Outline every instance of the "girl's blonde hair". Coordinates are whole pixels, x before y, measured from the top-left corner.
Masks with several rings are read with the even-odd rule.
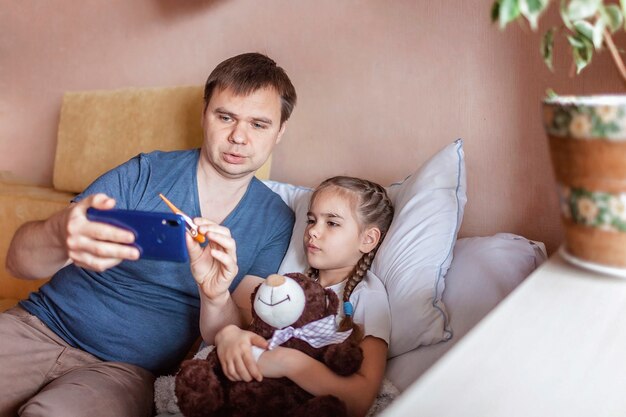
[[[356,286],[363,278],[373,262],[374,257],[390,226],[394,212],[393,206],[384,188],[376,183],[363,179],[345,176],[336,176],[323,181],[314,191],[311,198],[311,205],[321,191],[333,188],[353,201],[353,209],[361,231],[369,227],[377,227],[382,234],[376,247],[368,253],[363,254],[349,275],[342,296],[342,301],[347,303]],[[354,337],[360,339],[361,331],[354,323],[351,315],[346,314],[339,326],[339,330],[343,331],[353,328]],[[319,271],[310,267],[306,273],[311,277],[317,277]]]

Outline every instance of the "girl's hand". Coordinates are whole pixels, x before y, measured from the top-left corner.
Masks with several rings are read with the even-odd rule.
[[[263,349],[267,348],[268,342],[260,336],[252,332],[241,329],[234,325],[228,325],[218,332],[215,338],[215,342],[218,356],[224,373],[229,380],[234,381],[244,381],[249,382],[253,380],[261,381],[263,376],[259,370],[255,359],[252,354],[252,346],[256,346]]]
[[[276,378],[289,377],[295,371],[294,367],[298,360],[307,361],[305,360],[309,357],[294,349],[286,348],[279,346],[271,350],[266,351],[260,355],[257,364],[260,371],[263,377],[272,378]],[[298,359],[299,353],[302,357]]]
[[[198,232],[206,236],[209,242],[204,248],[187,234],[186,241],[190,259],[191,271],[204,296],[213,302],[229,297],[228,289],[238,271],[235,240],[231,237],[229,229],[204,218],[197,218],[193,221],[198,226]]]

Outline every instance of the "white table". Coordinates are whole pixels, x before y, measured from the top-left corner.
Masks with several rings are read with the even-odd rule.
[[[381,416],[490,417],[576,416],[593,417],[626,416],[626,279],[604,276],[571,266],[557,254],[549,259],[414,384],[405,391]]]

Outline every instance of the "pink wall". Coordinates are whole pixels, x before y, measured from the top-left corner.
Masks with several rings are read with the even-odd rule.
[[[540,121],[539,101],[548,86],[561,93],[590,93],[616,91],[621,87],[605,53],[597,57],[592,69],[574,80],[568,78],[569,58],[564,48],[557,51],[557,76],[545,69],[537,51],[539,35],[514,27],[501,34],[488,20],[490,0],[450,1],[277,1],[164,0],[54,1],[21,0],[0,5],[0,24],[4,34],[0,41],[0,176],[44,185],[51,184],[60,103],[63,91],[203,83],[210,70],[222,59],[244,51],[266,52],[288,71],[300,96],[285,138],[275,153],[274,179],[312,186],[327,176],[343,173],[370,178],[385,183],[404,178],[437,149],[459,137],[465,138],[469,193],[462,235],[482,235],[506,231],[545,241],[551,251],[557,248],[561,238],[552,174]]]

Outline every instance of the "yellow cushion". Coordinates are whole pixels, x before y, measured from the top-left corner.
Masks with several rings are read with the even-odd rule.
[[[257,170],[257,171],[255,175],[258,179],[263,180],[268,180],[270,179],[271,167],[272,158],[270,156],[263,166]]]

